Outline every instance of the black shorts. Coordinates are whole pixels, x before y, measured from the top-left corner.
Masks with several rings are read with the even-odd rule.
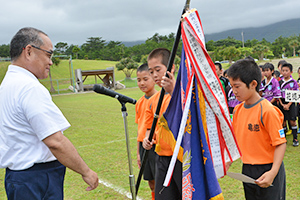
[[[296,105],[297,109],[297,116],[300,117],[300,103],[297,103],[297,107]]]
[[[243,183],[245,195],[246,200],[256,200],[260,199],[267,200],[275,200],[280,199],[285,200],[286,194],[286,178],[285,173],[284,164],[282,163],[278,172],[272,184],[274,186],[271,186],[267,188],[262,188],[255,184],[247,183]],[[242,173],[246,175],[255,179],[257,179],[264,173],[270,170],[273,164],[255,165],[243,164],[243,166]]]
[[[149,150],[148,157],[148,158],[145,164],[143,175],[144,180],[154,180],[155,178],[155,162],[157,155],[155,151],[155,145],[153,145],[153,147]],[[142,145],[142,142],[139,142],[139,150],[141,162],[142,162],[142,160],[143,154],[145,150]]]
[[[289,110],[284,110],[282,106],[280,104],[279,107],[280,109],[284,115],[284,120],[296,120],[297,116],[297,109],[295,103],[292,103],[289,108]]]
[[[181,200],[182,198],[182,164],[181,162],[177,160],[175,164],[175,166],[172,177],[170,183],[168,187],[164,188],[163,185],[168,169],[170,161],[172,156],[157,156],[156,165],[155,187],[155,199],[158,200]]]

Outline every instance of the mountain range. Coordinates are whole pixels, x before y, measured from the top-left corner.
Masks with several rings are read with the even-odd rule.
[[[205,40],[207,41],[214,40],[212,41],[217,41],[221,39],[225,39],[228,37],[232,37],[238,40],[242,40],[242,31],[244,36],[244,41],[255,39],[259,40],[260,42],[264,37],[267,41],[272,42],[274,42],[277,38],[281,36],[284,37],[288,37],[293,35],[297,35],[297,37],[300,33],[300,18],[296,18],[298,19],[292,19],[283,21],[268,25],[259,27],[243,28],[233,29],[217,33],[209,34],[205,35]]]
[[[206,42],[211,40],[216,41],[230,37],[232,37],[238,40],[242,40],[242,31],[244,36],[244,41],[255,39],[259,40],[260,42],[264,37],[267,41],[272,42],[274,42],[277,38],[281,36],[284,37],[288,37],[294,35],[298,36],[300,33],[300,18],[296,18],[298,19],[292,19],[279,22],[264,26],[258,27],[241,28],[224,31],[218,33],[206,34],[205,37]],[[124,45],[129,47],[140,44],[146,42],[142,40],[140,40],[138,41],[123,42]]]

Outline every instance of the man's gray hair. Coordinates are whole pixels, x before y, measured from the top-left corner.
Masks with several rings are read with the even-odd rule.
[[[43,41],[41,37],[40,38],[40,34],[48,35],[37,29],[30,27],[26,27],[21,29],[14,35],[14,36],[11,41],[10,46],[10,56],[12,61],[16,60],[21,54],[23,50],[28,44],[32,44],[37,46],[40,47],[43,43]]]

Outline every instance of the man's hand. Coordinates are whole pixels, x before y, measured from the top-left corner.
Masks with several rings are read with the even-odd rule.
[[[55,157],[57,158],[60,163],[78,173],[81,174],[83,179],[89,186],[86,190],[89,191],[95,189],[98,185],[98,177],[96,173],[90,169],[80,156],[77,151],[73,144],[63,135],[61,131],[59,131],[45,138],[43,141],[47,146]]]
[[[95,172],[91,170],[88,171],[90,172],[86,173],[88,174],[82,175],[83,180],[90,186],[86,188],[86,191],[90,191],[96,188],[97,188],[97,187],[99,183],[98,177],[96,172]]]

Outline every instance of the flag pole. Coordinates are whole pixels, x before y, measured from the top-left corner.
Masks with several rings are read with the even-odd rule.
[[[171,55],[168,62],[167,71],[171,72],[171,71],[174,61],[180,40],[181,34],[181,20],[180,20],[177,31],[174,43],[172,48]],[[160,93],[160,97],[159,98],[158,103],[150,131],[150,133],[148,139],[149,141],[153,141],[152,140],[157,122],[158,120],[161,107],[165,92],[164,88],[162,88]],[[142,157],[142,162],[137,181],[136,186],[136,193],[137,195],[143,173],[146,161],[147,161],[148,157],[149,150],[145,150]],[[181,15],[183,15],[189,8],[190,4],[190,0],[186,0],[186,2],[183,10]],[[167,77],[169,77],[167,73],[164,75]]]

